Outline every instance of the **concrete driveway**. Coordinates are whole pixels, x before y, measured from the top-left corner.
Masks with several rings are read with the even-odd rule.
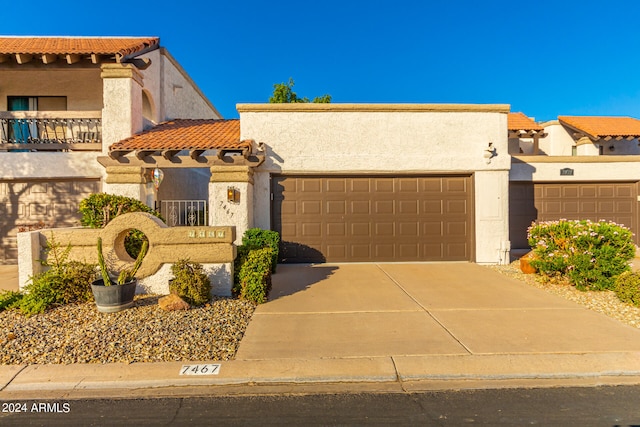
[[[269,302],[258,307],[241,343],[235,359],[246,360],[295,358],[300,359],[430,355],[514,355],[620,352],[640,352],[640,331],[576,304],[509,278],[485,267],[469,263],[423,263],[419,264],[353,264],[279,265],[275,275]]]

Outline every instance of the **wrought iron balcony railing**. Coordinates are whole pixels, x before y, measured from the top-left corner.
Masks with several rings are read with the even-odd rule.
[[[0,151],[67,151],[71,150],[100,151],[102,146],[102,127],[100,111],[13,111],[11,112],[0,112]]]

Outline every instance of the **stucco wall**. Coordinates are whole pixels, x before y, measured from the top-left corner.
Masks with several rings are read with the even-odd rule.
[[[1,177],[5,179],[44,178],[67,177],[87,177],[96,178],[101,176],[103,171],[103,167],[95,161],[96,153],[88,152],[30,152],[26,153],[18,152],[0,152],[0,165]]]
[[[528,181],[539,182],[550,181],[557,182],[568,181],[633,181],[640,180],[640,170],[638,166],[640,156],[604,156],[548,157],[521,157],[522,161],[514,161],[509,174],[509,181]],[[560,175],[560,170],[566,168],[573,169],[573,176]]]
[[[241,122],[241,138],[263,142],[266,147],[266,162],[258,168],[254,177],[254,225],[270,229],[270,173],[384,173],[395,174],[465,172],[475,174],[476,262],[493,263],[498,262],[498,252],[508,239],[508,175],[511,159],[508,154],[507,121],[508,106],[370,105],[330,104],[279,105],[275,104],[238,105]],[[497,155],[488,162],[484,152],[491,141]]]
[[[0,111],[7,111],[7,96],[67,96],[67,110],[88,111],[98,111],[102,109],[102,82],[99,68],[89,69],[63,69],[53,68],[35,69],[28,67],[16,69],[0,69]]]
[[[192,119],[209,119],[222,118],[212,103],[207,99],[187,73],[169,53],[166,49],[162,48],[145,55],[152,60],[152,66],[142,72],[145,80],[144,88],[150,92],[157,107],[158,122],[177,118]]]

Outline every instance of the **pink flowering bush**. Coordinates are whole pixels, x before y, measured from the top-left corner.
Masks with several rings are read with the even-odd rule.
[[[564,220],[533,223],[528,230],[529,243],[533,250],[534,258],[529,262],[545,277],[567,278],[578,290],[599,290],[612,289],[617,275],[630,270],[629,261],[635,257],[635,246],[633,240],[633,235],[629,229],[616,223],[604,221],[594,222],[587,220]]]

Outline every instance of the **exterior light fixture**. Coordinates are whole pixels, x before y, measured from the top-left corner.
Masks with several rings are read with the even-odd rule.
[[[157,167],[153,170],[152,176],[152,180],[156,191],[157,192],[161,183],[163,179],[164,175],[163,171]]]
[[[484,157],[487,164],[490,164],[493,157],[497,156],[497,152],[493,144],[493,142],[489,142],[487,148],[485,148],[483,156]]]
[[[240,202],[240,192],[237,188],[233,187],[228,187],[227,190],[227,198],[228,202],[236,204]]]

